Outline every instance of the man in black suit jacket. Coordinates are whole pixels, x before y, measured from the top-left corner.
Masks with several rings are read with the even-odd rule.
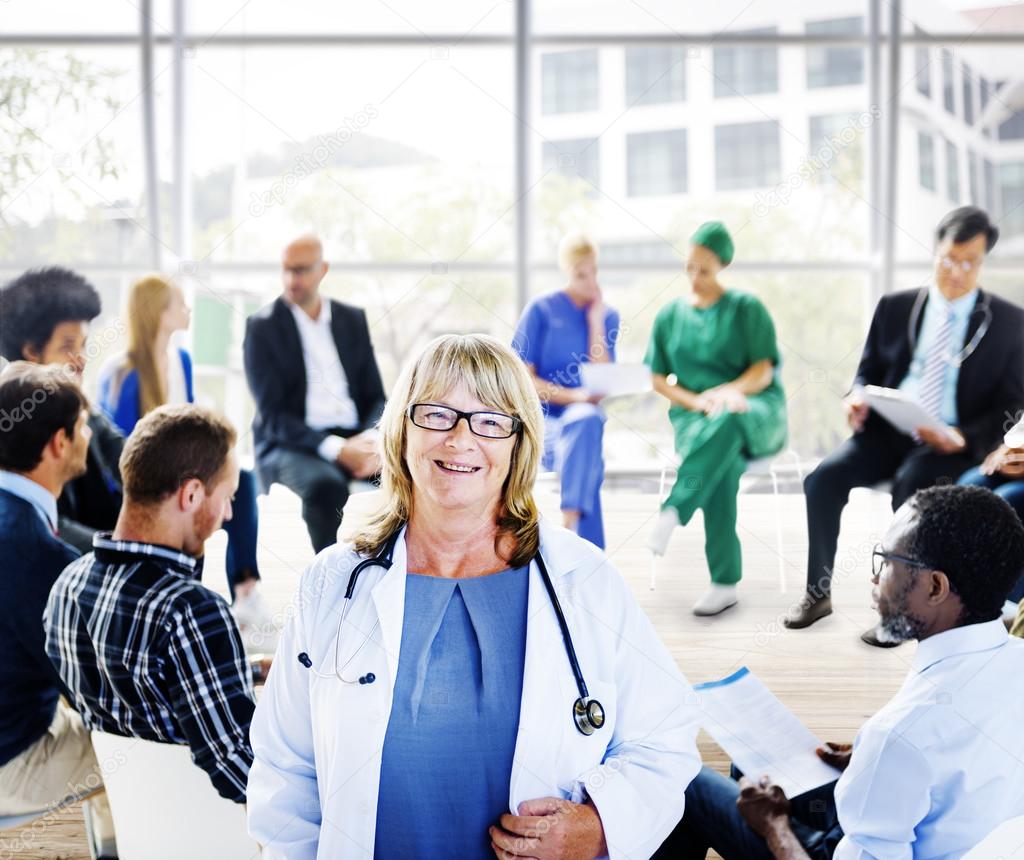
[[[246,376],[257,407],[253,427],[257,471],[265,488],[278,481],[302,497],[304,519],[316,552],[334,543],[349,493],[349,479],[368,479],[380,471],[373,430],[386,402],[364,310],[319,296],[319,286],[328,269],[319,239],[305,235],[288,244],[282,255],[284,294],[248,319],[243,349]]]
[[[853,436],[830,455],[804,480],[809,538],[807,592],[797,613],[785,621],[787,628],[804,628],[831,613],[831,581],[842,513],[851,489],[891,480],[894,511],[917,490],[938,483],[954,483],[964,471],[980,462],[995,448],[1024,405],[1024,310],[977,287],[983,259],[999,238],[986,213],[974,207],[961,207],[945,216],[938,227],[933,285],[884,296],[877,305],[851,392],[844,401]],[[953,437],[919,427],[916,440],[899,431],[866,405],[861,391],[866,384],[901,389],[927,409],[930,400],[934,416],[955,427]],[[890,646],[873,628],[861,637],[867,644]],[[948,313],[951,321],[943,334],[940,317]],[[929,348],[944,339],[946,348]]]

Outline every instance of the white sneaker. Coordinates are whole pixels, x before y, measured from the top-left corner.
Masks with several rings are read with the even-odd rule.
[[[738,599],[736,585],[724,585],[712,583],[707,591],[698,598],[692,609],[694,615],[701,616],[712,616],[718,614],[736,604]]]
[[[662,510],[656,523],[647,540],[647,548],[656,555],[661,556],[665,554],[672,532],[679,524],[678,512],[673,508],[667,508]]]
[[[279,636],[279,630],[260,592],[253,587],[247,594],[237,597],[230,609],[239,627],[246,652],[250,654],[259,653],[273,653],[276,649]]]

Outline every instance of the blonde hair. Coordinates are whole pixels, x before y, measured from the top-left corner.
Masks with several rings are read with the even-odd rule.
[[[167,396],[163,380],[158,371],[155,350],[155,344],[161,323],[161,319],[171,300],[171,281],[160,274],[150,274],[136,281],[131,287],[127,307],[129,338],[127,353],[128,367],[136,371],[139,379],[139,414],[140,418],[166,402]]]
[[[436,401],[462,383],[473,397],[492,408],[518,417],[523,424],[516,438],[497,520],[496,553],[500,546],[513,546],[507,563],[514,568],[526,565],[539,549],[538,510],[532,493],[543,450],[543,416],[538,396],[523,362],[505,345],[488,335],[444,335],[430,342],[418,356],[404,368],[392,392],[379,423],[382,466],[380,482],[385,503],[353,541],[357,551],[368,556],[379,552],[390,536],[409,520],[413,505],[413,481],[405,459],[408,407],[414,403]]]
[[[559,244],[558,251],[558,263],[563,272],[568,272],[582,260],[589,256],[597,257],[597,246],[586,234],[577,232],[566,235]]]

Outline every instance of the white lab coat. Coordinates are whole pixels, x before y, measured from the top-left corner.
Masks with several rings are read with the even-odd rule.
[[[562,607],[590,695],[603,703],[607,724],[588,738],[578,731],[572,719],[572,706],[578,695],[555,614],[535,562],[530,567],[526,647],[519,723],[509,791],[509,809],[515,811],[524,800],[554,796],[581,802],[585,791],[599,809],[611,860],[649,858],[682,816],[685,789],[701,766],[696,744],[699,713],[694,694],[617,571],[601,550],[564,529],[541,524],[541,550]],[[360,558],[349,545],[337,545],[322,552],[304,574],[266,686],[258,702],[250,732],[255,757],[247,789],[249,832],[264,848],[263,857],[301,860],[373,857],[380,770],[402,640],[406,571],[405,536],[397,541],[391,570],[371,565],[360,576],[339,642],[338,623],[351,568]],[[343,677],[354,680],[373,671],[375,683],[343,684],[334,674],[336,641],[339,651]],[[314,666],[307,670],[297,657],[306,653]]]

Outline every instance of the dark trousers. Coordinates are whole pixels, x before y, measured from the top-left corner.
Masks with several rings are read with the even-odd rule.
[[[712,847],[725,860],[773,860],[773,856],[764,839],[746,824],[735,805],[740,792],[738,781],[742,775],[734,766],[728,778],[705,766],[686,790],[684,817],[654,856],[654,860],[703,860]],[[790,823],[796,837],[813,860],[830,860],[842,836],[837,817],[832,782],[790,800]]]
[[[822,597],[830,595],[842,512],[854,487],[869,487],[886,480],[892,480],[892,510],[897,510],[915,491],[937,484],[953,484],[976,461],[967,453],[943,455],[886,425],[855,434],[825,459],[804,481],[809,541],[807,577],[807,593]]]
[[[342,520],[342,511],[349,497],[349,482],[352,478],[337,464],[326,461],[315,453],[279,448],[270,455],[267,472],[270,481],[283,484],[299,496],[302,501],[302,514],[315,552],[319,553],[323,549],[336,543],[338,530]],[[340,435],[354,435],[355,431],[333,431]]]
[[[240,470],[239,483],[232,505],[232,519],[222,524],[228,538],[225,564],[229,588],[233,600],[237,584],[246,580],[260,578],[257,557],[258,526],[257,487],[256,477],[251,470]]]

